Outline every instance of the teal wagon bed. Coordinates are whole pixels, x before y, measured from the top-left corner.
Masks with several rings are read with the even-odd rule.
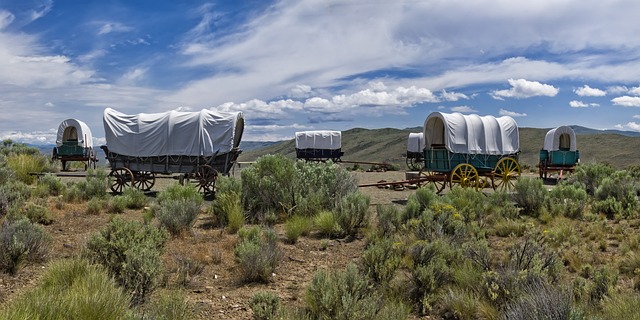
[[[152,190],[157,174],[176,175],[181,183],[194,183],[199,191],[205,194],[214,194],[216,180],[219,174],[228,175],[241,152],[239,148],[244,128],[244,118],[242,112],[219,112],[206,109],[196,112],[185,112],[173,111],[162,113],[127,115],[107,107],[103,114],[104,130],[107,144],[101,147],[104,151],[110,167],[110,186],[112,191],[118,193],[130,186],[145,191]]]
[[[91,129],[83,122],[76,119],[66,119],[60,123],[57,131],[56,144],[52,151],[52,160],[57,161],[61,161],[62,171],[67,171],[67,162],[83,162],[85,171],[89,168],[95,168],[97,160],[97,156],[93,147],[93,139]]]
[[[547,179],[551,173],[556,172],[558,179],[562,179],[564,173],[571,173],[575,170],[575,166],[579,163],[580,155],[577,146],[576,135],[573,129],[568,126],[562,126],[549,130],[545,136],[543,147],[540,151],[538,168],[540,178]]]
[[[508,191],[512,189],[516,180],[521,174],[521,169],[518,162],[519,148],[519,131],[516,123],[512,118],[507,116],[499,117],[433,112],[426,119],[423,127],[425,142],[425,146],[423,150],[424,166],[420,173],[420,179],[434,184],[439,193],[447,186],[459,185],[464,188],[470,187],[477,189],[488,187],[503,191]]]

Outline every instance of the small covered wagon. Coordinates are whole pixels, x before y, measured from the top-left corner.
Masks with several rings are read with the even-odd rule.
[[[516,123],[511,117],[505,116],[501,117],[470,115],[455,113],[450,114],[438,112],[432,112],[425,121],[424,126],[425,147],[424,152],[424,167],[420,172],[420,178],[434,184],[438,192],[442,191],[447,183],[451,186],[458,184],[462,187],[483,188],[488,186],[503,191],[509,191],[515,184],[515,180],[521,175],[521,169],[518,162],[519,148],[519,131]]]
[[[239,147],[244,128],[244,118],[241,112],[226,113],[204,109],[197,112],[186,112],[172,111],[163,113],[127,115],[107,107],[104,112],[103,119],[107,145],[101,147],[105,152],[111,171],[111,190],[117,193],[122,192],[125,187],[133,187],[145,191],[150,190],[155,183],[156,174],[172,175],[177,173],[181,183],[191,181],[195,183],[201,193],[213,195],[218,174],[228,175],[241,151]]]
[[[309,161],[324,161],[331,160],[337,163],[345,153],[341,151],[341,131],[328,131],[311,131],[295,132],[295,139],[296,157],[299,159],[303,159]]]
[[[422,169],[424,165],[423,152],[425,145],[424,136],[424,132],[418,133],[409,133],[407,144],[406,161],[407,167],[411,170],[418,171]]]
[[[540,178],[546,179],[551,172],[558,172],[558,179],[562,179],[563,172],[573,172],[579,161],[579,151],[577,150],[576,135],[573,129],[568,126],[562,126],[549,130],[546,134],[543,147],[540,151],[539,163],[538,165]]]
[[[85,170],[91,167],[95,168],[97,160],[97,156],[93,147],[93,139],[91,131],[85,123],[76,119],[65,119],[59,126],[57,131],[56,144],[52,152],[52,160],[57,160],[61,161],[63,171],[67,170],[67,162],[77,161],[84,163]]]

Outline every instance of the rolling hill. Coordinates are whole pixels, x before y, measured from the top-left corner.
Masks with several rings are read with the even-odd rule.
[[[410,132],[421,132],[421,127],[398,129],[391,128],[373,129],[354,128],[342,132],[342,150],[345,154],[341,160],[371,162],[385,162],[400,165],[401,169],[406,169],[405,160],[407,138]],[[632,132],[604,131],[574,126],[577,136],[577,141],[582,163],[606,162],[617,168],[622,168],[632,165],[640,165],[640,135]],[[539,151],[542,147],[545,135],[549,129],[535,128],[519,128],[520,140],[520,165],[535,168],[539,160]],[[293,139],[274,143],[265,147],[251,150],[245,150],[240,156],[239,161],[254,161],[259,157],[266,154],[282,154],[290,158],[295,158],[295,145]]]

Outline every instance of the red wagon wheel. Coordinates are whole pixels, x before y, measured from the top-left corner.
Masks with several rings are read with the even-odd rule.
[[[135,180],[133,184],[134,187],[140,190],[145,191],[149,191],[154,186],[155,182],[155,173],[146,171],[140,171],[135,173]]]
[[[123,193],[124,189],[133,185],[135,181],[133,173],[127,168],[117,168],[112,170],[109,175],[110,182],[110,186],[111,190],[115,193]]]
[[[422,168],[419,173],[419,179],[425,179],[417,184],[421,186],[429,184],[432,184],[438,194],[442,192],[445,188],[448,180],[447,174],[441,173],[436,172]]]

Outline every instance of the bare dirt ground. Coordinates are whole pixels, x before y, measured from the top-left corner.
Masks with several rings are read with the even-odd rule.
[[[219,228],[212,228],[209,215],[202,213],[190,233],[172,239],[168,243],[164,254],[165,270],[165,287],[182,290],[193,305],[198,319],[249,319],[253,315],[248,303],[256,291],[271,291],[278,295],[285,306],[302,305],[305,290],[315,271],[321,269],[341,269],[351,262],[358,262],[365,244],[362,238],[349,241],[342,239],[324,239],[314,234],[300,238],[296,244],[279,243],[283,256],[271,282],[267,284],[246,284],[241,282],[237,275],[237,268],[233,252],[237,237]],[[73,257],[79,255],[89,237],[108,224],[111,215],[105,212],[95,215],[87,215],[86,204],[66,204],[60,209],[55,208],[55,199],[50,199],[50,206],[54,219],[53,223],[43,228],[54,238],[49,261]],[[0,273],[0,304],[8,303],[24,291],[37,285],[39,279],[47,267],[47,263],[26,264],[15,276]],[[401,206],[415,190],[407,188],[401,190],[373,187],[362,187],[361,192],[370,196],[372,214],[377,204],[392,204]],[[383,180],[390,181],[405,180],[405,172],[353,172],[360,184],[373,183]],[[202,272],[194,277],[185,285],[179,283],[178,260],[190,259],[204,266]],[[120,217],[141,221],[143,214],[141,210],[128,210]],[[153,190],[158,191],[168,184],[173,183],[172,179],[159,179]],[[279,236],[284,239],[283,225],[276,225],[275,229]],[[66,181],[80,178],[65,177]]]

